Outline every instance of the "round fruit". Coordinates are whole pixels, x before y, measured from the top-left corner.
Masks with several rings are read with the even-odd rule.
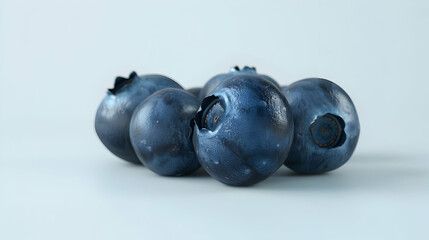
[[[242,69],[241,69],[237,66],[231,68],[230,69],[229,73],[219,74],[211,78],[205,85],[201,90],[199,94],[199,99],[202,100],[207,96],[209,96],[211,91],[216,88],[219,84],[232,77],[239,75],[255,75],[259,76],[263,79],[270,82],[271,83],[275,86],[280,89],[280,85],[272,78],[266,75],[260,74],[257,73],[255,67],[250,67],[246,66]]]
[[[138,156],[142,163],[154,172],[160,175],[167,176],[178,176],[191,173],[198,169],[200,165],[196,157],[190,135],[192,130],[189,126],[190,121],[195,115],[199,107],[199,103],[195,97],[186,91],[178,89],[164,89],[153,94],[140,104],[136,109],[131,120],[130,127],[130,135],[132,144]]]
[[[360,130],[359,122],[356,110],[352,101],[345,91],[333,82],[319,78],[311,78],[295,82],[287,87],[283,92],[289,103],[292,111],[295,127],[294,138],[290,152],[285,162],[286,166],[299,173],[321,173],[333,170],[341,166],[348,161],[354,151],[358,141]]]
[[[180,85],[173,80],[167,77],[159,75],[147,75],[139,76],[133,71],[128,78],[116,77],[114,89],[109,89],[106,96],[101,103],[96,114],[95,123],[95,129],[98,136],[104,145],[115,155],[124,160],[135,163],[140,163],[138,158],[132,147],[129,135],[129,125],[133,111],[144,99],[156,91],[165,88],[176,88],[183,89]]]
[[[230,185],[242,186],[255,184],[267,178],[281,166],[286,158],[292,141],[293,131],[293,121],[287,101],[278,88],[257,75],[239,75],[224,81],[211,91],[211,95],[205,98],[200,109],[195,117],[193,138],[194,147],[200,163],[209,174],[220,182]]]

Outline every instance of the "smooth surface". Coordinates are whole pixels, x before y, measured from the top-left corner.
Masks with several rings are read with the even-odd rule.
[[[162,176],[178,176],[187,175],[194,172],[200,168],[200,164],[195,153],[192,141],[190,137],[192,130],[189,125],[197,112],[199,105],[197,98],[190,93],[184,90],[171,88],[161,90],[154,93],[137,106],[130,121],[129,134],[132,145],[140,161],[149,169]]]
[[[226,184],[236,186],[250,186],[266,179],[282,166],[286,158],[292,142],[293,134],[293,117],[285,97],[277,87],[260,76],[256,75],[239,75],[225,80],[210,92],[211,96],[204,99],[198,112],[195,116],[192,137],[194,149],[201,166],[215,179]]]
[[[140,164],[141,162],[132,144],[129,132],[131,119],[139,104],[152,94],[159,90],[167,88],[172,88],[183,89],[177,82],[167,77],[160,75],[139,75],[133,71],[128,78],[119,77],[115,79],[114,88],[108,90],[106,95],[98,108],[95,118],[95,128],[97,135],[106,148],[114,154],[122,159],[133,163]]]
[[[220,1],[213,2],[191,1],[101,1],[89,0],[61,1],[0,0],[0,239],[229,239],[426,239],[429,219],[429,191],[428,110],[429,2],[425,0],[381,1]],[[352,98],[359,115],[361,134],[355,153],[347,164],[332,173],[318,176],[295,176],[283,167],[271,178],[250,188],[236,188],[223,185],[205,175],[185,178],[165,178],[115,158],[98,140],[93,126],[96,109],[117,75],[125,76],[135,69],[139,74],[160,73],[176,79],[184,88],[202,86],[209,78],[234,66],[250,65],[284,85],[308,77],[324,77],[339,84]]]
[[[120,161],[100,152],[99,156],[89,155],[85,152],[72,156],[33,158],[38,164],[23,164],[15,158],[13,162],[6,164],[2,161],[0,203],[0,239],[143,239],[266,239],[266,237],[283,239],[286,233],[289,238],[323,239],[424,239],[429,219],[429,183],[427,158],[410,155],[358,154],[352,157],[349,163],[337,171],[323,175],[311,176],[299,176],[282,167],[274,176],[259,184],[247,188],[229,187],[216,181],[200,170],[192,176],[179,178],[160,177],[147,169]]]
[[[287,89],[282,92],[288,101],[293,118],[294,124],[294,133],[292,145],[289,153],[284,164],[291,169],[299,173],[323,173],[337,169],[346,163],[350,158],[354,152],[359,141],[360,129],[360,125],[357,111],[350,97],[340,86],[326,79],[314,78],[296,81],[289,85]],[[337,133],[333,133],[332,136],[339,136],[341,143],[336,146],[329,138],[329,124],[320,124],[322,121],[324,115],[328,122],[337,124],[331,127],[338,130]],[[328,136],[326,144],[321,141],[323,135]]]

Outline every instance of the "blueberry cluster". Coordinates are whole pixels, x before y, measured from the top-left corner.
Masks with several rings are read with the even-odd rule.
[[[213,178],[228,185],[241,186],[253,185],[267,178],[283,165],[298,173],[315,174],[333,170],[343,165],[351,156],[357,144],[360,128],[357,113],[352,101],[345,91],[329,80],[318,78],[303,79],[287,86],[281,86],[271,77],[257,73],[255,68],[246,66],[242,69],[234,67],[227,73],[214,76],[201,88],[184,89],[174,80],[162,75],[138,75],[133,71],[128,78],[117,77],[113,88],[108,90],[107,95],[100,104],[95,119],[95,129],[102,143],[114,154],[124,160],[143,165],[161,176],[180,176],[192,173],[202,166]]]

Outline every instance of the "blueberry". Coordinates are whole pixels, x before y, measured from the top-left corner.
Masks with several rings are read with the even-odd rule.
[[[136,109],[132,117],[130,125],[130,135],[132,144],[138,156],[142,163],[154,172],[160,175],[167,176],[178,176],[188,174],[198,169],[200,165],[196,157],[190,135],[192,130],[189,126],[189,123],[196,113],[199,107],[199,101],[192,95],[184,90],[176,89],[163,89],[153,94],[140,104]]]
[[[199,94],[202,88],[200,87],[194,87],[196,88],[192,88],[185,90],[195,96],[197,99],[199,96]]]
[[[295,82],[287,87],[283,92],[289,103],[292,111],[295,127],[294,138],[290,152],[284,164],[294,171],[300,173],[321,173],[333,170],[343,165],[351,156],[357,144],[360,130],[359,122],[356,110],[352,101],[345,91],[333,82],[319,78],[311,78]]]
[[[255,67],[250,67],[246,66],[242,69],[241,69],[237,66],[231,68],[230,69],[229,73],[219,74],[215,76],[210,79],[209,80],[202,89],[199,94],[199,99],[201,100],[210,95],[210,92],[217,86],[221,83],[230,78],[239,75],[257,75],[264,79],[265,80],[270,82],[278,88],[280,89],[280,85],[272,78],[266,75],[260,74],[257,73]]]
[[[293,118],[289,111],[289,106],[286,99],[277,87],[266,81],[259,75],[239,75],[224,81],[211,91],[211,95],[205,98],[193,122],[193,144],[200,163],[209,174],[220,182],[230,185],[242,186],[255,184],[267,178],[281,166],[286,158],[292,141],[293,133]]]
[[[115,155],[124,160],[135,163],[140,163],[138,158],[131,145],[129,134],[129,125],[132,114],[137,105],[154,92],[161,89],[169,87],[183,89],[180,85],[173,80],[167,77],[159,75],[147,75],[139,76],[133,71],[128,78],[116,77],[114,88],[108,90],[107,95],[101,103],[96,114],[95,123],[95,129],[98,136],[104,145]]]

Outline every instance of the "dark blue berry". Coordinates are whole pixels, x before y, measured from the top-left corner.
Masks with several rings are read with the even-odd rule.
[[[194,96],[184,90],[176,89],[164,89],[153,94],[140,104],[136,109],[131,120],[130,129],[130,135],[132,144],[139,158],[143,163],[147,167],[157,174],[165,176],[178,176],[191,173],[198,169],[200,165],[196,157],[190,135],[193,130],[189,127],[189,123],[196,113],[199,107],[199,102]]]
[[[257,75],[239,75],[224,81],[211,91],[211,95],[204,99],[202,105],[195,118],[194,123],[193,143],[200,163],[209,174],[220,182],[231,185],[242,186],[255,184],[267,178],[281,166],[286,158],[292,141],[293,133],[293,120],[289,110],[289,106],[285,98],[278,88]]]
[[[356,110],[352,101],[345,91],[333,82],[324,79],[316,78],[311,78],[295,82],[287,87],[283,91],[290,105],[295,125],[294,138],[290,152],[285,162],[286,166],[295,171],[301,173],[321,173],[333,170],[341,166],[348,161],[354,151],[357,144],[360,130],[359,122]]]
[[[257,73],[255,67],[250,67],[246,66],[242,69],[241,69],[237,66],[230,68],[230,71],[227,73],[219,74],[215,76],[210,79],[209,80],[201,90],[199,94],[199,99],[201,100],[210,95],[210,92],[215,88],[221,83],[228,79],[238,75],[257,75],[261,77],[263,79],[270,82],[271,83],[275,86],[280,89],[280,85],[272,78],[266,75],[260,74]]]
[[[115,155],[124,160],[135,163],[140,163],[138,158],[132,147],[129,135],[129,125],[133,111],[144,99],[156,91],[165,88],[174,88],[183,89],[180,85],[173,80],[167,77],[159,75],[147,75],[139,76],[133,71],[128,78],[116,77],[114,88],[108,90],[107,94],[101,103],[96,114],[95,123],[95,129],[98,136],[104,145]]]

